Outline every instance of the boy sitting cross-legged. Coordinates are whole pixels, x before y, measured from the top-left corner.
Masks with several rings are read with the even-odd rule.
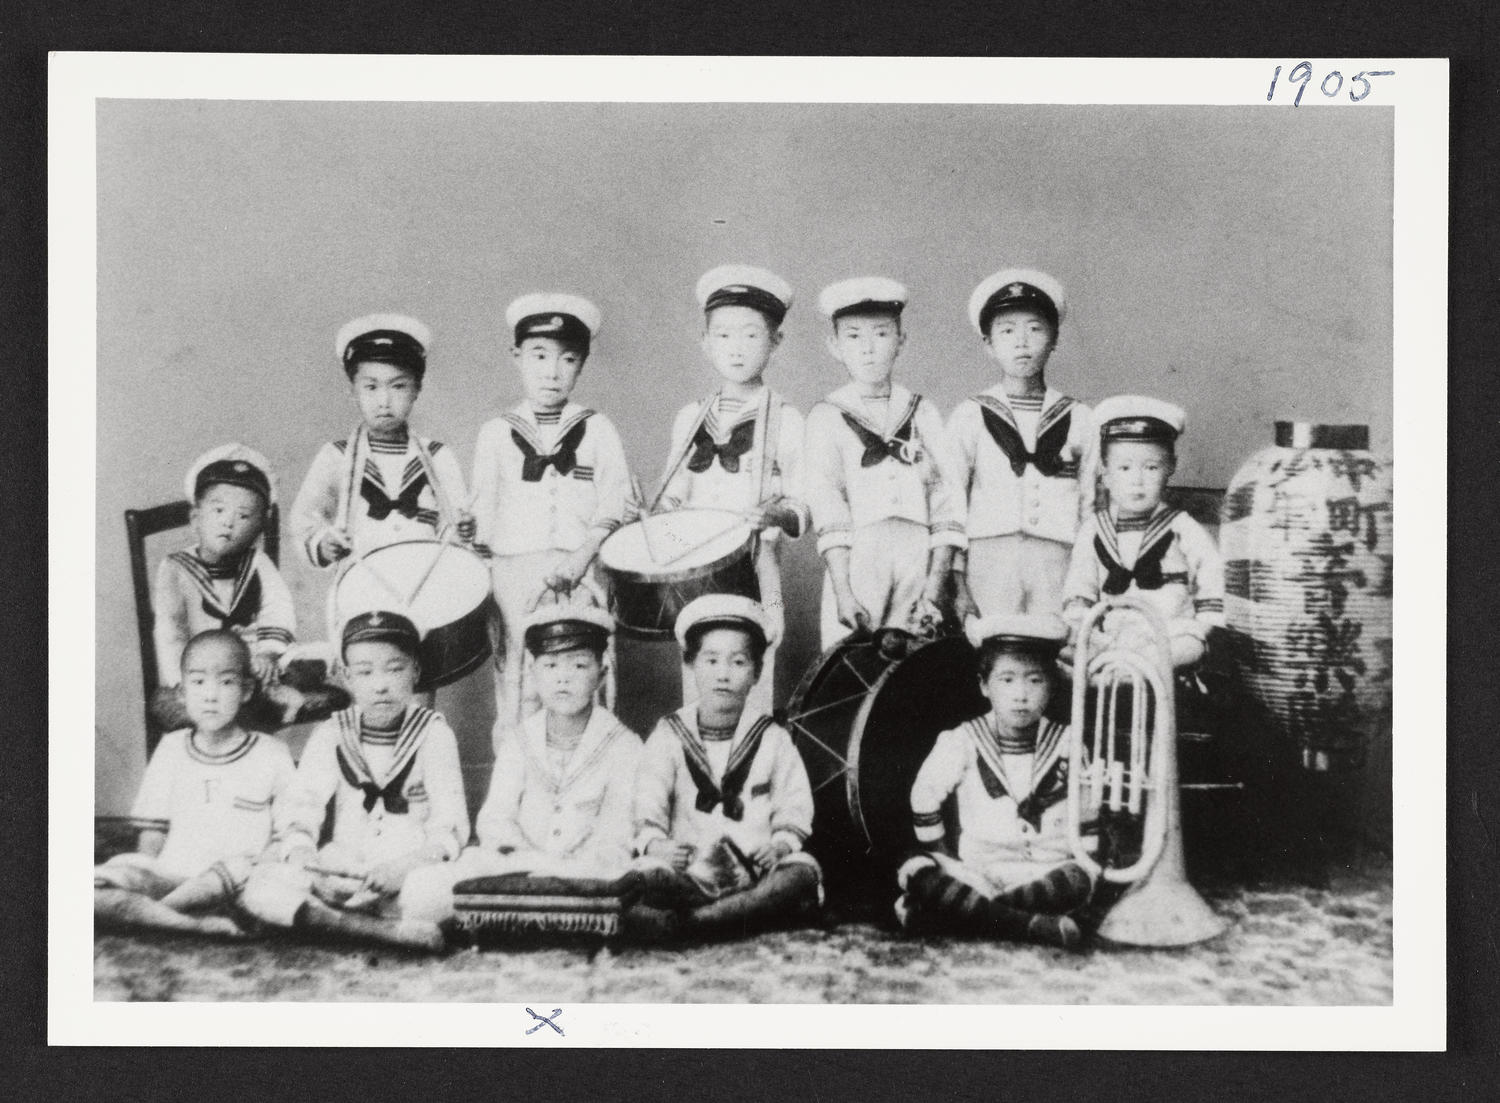
[[[895,905],[898,921],[908,932],[972,934],[1072,947],[1081,942],[1082,932],[1072,915],[1088,904],[1094,888],[1092,876],[1074,860],[1068,837],[1066,798],[1070,739],[1068,727],[1048,721],[1043,715],[1052,692],[1057,658],[1067,630],[1055,615],[1013,614],[985,618],[970,625],[969,638],[978,646],[982,688],[991,705],[989,713],[941,734],[921,768],[910,795],[916,837],[926,851],[903,864],[897,875],[902,894]],[[959,838],[956,855],[945,842],[942,806],[951,794],[956,797]]]
[[[131,813],[141,829],[136,852],[117,856],[95,870],[95,917],[104,923],[234,936],[243,933],[235,921],[221,914],[197,914],[233,901],[248,876],[252,862],[272,839],[273,802],[282,799],[293,778],[293,763],[284,743],[244,728],[239,715],[254,688],[250,649],[236,632],[214,629],[193,636],[181,653],[182,702],[191,726],[165,735],[152,756]]]

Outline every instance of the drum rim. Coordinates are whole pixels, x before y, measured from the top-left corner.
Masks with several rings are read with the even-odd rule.
[[[869,686],[851,725],[850,744],[846,748],[844,775],[845,799],[852,823],[868,848],[874,845],[859,801],[858,778],[859,751],[874,699],[893,671],[900,665],[900,661],[893,661],[887,665]],[[873,646],[873,641],[859,641],[846,637],[821,653],[800,679],[789,700],[787,711],[789,719],[802,709],[792,707],[801,704],[804,695],[829,665],[843,654],[862,646]]]
[[[927,647],[961,637],[952,634],[933,637],[919,648],[898,660],[892,661],[872,681],[851,724],[850,742],[846,748],[844,790],[850,820],[867,848],[866,855],[874,853],[876,842],[866,820],[860,797],[858,766],[865,734],[876,697],[903,664]],[[788,718],[794,715],[792,705],[801,701],[802,696],[828,664],[842,652],[863,645],[846,637],[822,653],[802,677],[788,702]]]
[[[731,549],[717,559],[694,566],[647,574],[627,568],[611,566],[605,558],[604,550],[612,539],[630,526],[622,525],[607,536],[600,546],[599,565],[610,576],[622,582],[645,585],[689,581],[712,573],[747,553],[753,558],[756,529],[735,511],[708,507],[686,507],[693,512],[734,516],[746,531],[744,537]],[[642,524],[638,521],[629,524]]]

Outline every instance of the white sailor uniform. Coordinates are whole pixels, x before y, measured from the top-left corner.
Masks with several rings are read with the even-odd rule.
[[[496,651],[496,715],[507,730],[538,709],[539,702],[526,671],[521,624],[545,589],[545,580],[589,539],[602,539],[623,522],[630,498],[630,476],[620,435],[607,417],[570,401],[558,411],[538,411],[526,400],[483,426],[478,437],[473,472],[477,542],[490,549],[493,590],[501,621]],[[582,580],[603,603],[603,591],[592,569]],[[613,702],[613,685],[606,685],[605,700]]]
[[[788,732],[769,717],[745,709],[731,738],[705,740],[700,733],[695,703],[664,716],[647,739],[636,777],[634,808],[636,853],[644,856],[648,846],[659,838],[693,845],[700,855],[713,848],[721,838],[729,838],[748,856],[770,842],[784,842],[792,852],[781,861],[816,865],[815,860],[802,849],[812,830],[814,807],[808,774]],[[655,859],[642,857],[639,862],[651,864]]]
[[[347,527],[352,543],[351,560],[382,546],[400,541],[437,539],[441,525],[454,521],[468,498],[458,458],[440,442],[409,433],[400,441],[373,440],[361,425],[350,438],[323,445],[317,454],[293,504],[291,522],[293,537],[309,563],[320,568],[331,566],[318,550],[319,541],[327,530],[342,523]]]
[[[1069,744],[1068,726],[1041,719],[1033,752],[1018,754],[1002,752],[991,713],[941,733],[918,773],[910,798],[915,832],[919,841],[932,844],[943,838],[942,804],[953,793],[959,822],[958,862],[936,855],[946,870],[988,895],[1039,877],[1073,857],[1068,839],[1066,798]]]
[[[498,749],[487,798],[475,821],[478,844],[465,849],[457,861],[415,870],[402,889],[402,915],[439,920],[453,913],[452,887],[461,880],[524,871],[548,876],[613,879],[626,872],[631,860],[634,779],[642,747],[641,738],[605,709],[595,706],[577,748],[563,755],[547,746],[545,711],[536,713],[495,739]]]
[[[1065,618],[1076,627],[1092,605],[1106,596],[1128,593],[1147,600],[1166,620],[1176,665],[1189,665],[1204,653],[1210,628],[1224,625],[1224,562],[1210,534],[1187,513],[1161,504],[1148,518],[1121,521],[1110,506],[1098,511],[1080,529],[1072,555],[1065,588]]]
[[[686,454],[664,491],[660,506],[667,510],[691,507],[743,511],[756,510],[767,499],[778,499],[797,514],[799,535],[810,526],[810,515],[803,496],[804,418],[770,387],[762,387],[756,397],[737,401],[718,392],[703,403],[685,405],[674,418],[671,439],[671,455]],[[781,530],[773,528],[760,534],[756,569],[761,592],[759,600],[772,624],[772,642],[766,653],[763,673],[745,705],[748,712],[769,712],[772,707],[776,654],[785,623],[781,574]],[[684,700],[696,700],[696,687],[688,670],[683,671]]]
[[[450,861],[456,858],[471,834],[455,735],[441,714],[413,704],[409,706],[399,730],[378,733],[363,727],[357,707],[344,710],[315,728],[303,753],[294,784],[279,805],[276,818],[278,842],[285,852],[317,845],[332,800],[332,839],[319,851],[318,866],[359,873],[430,844],[440,849]],[[394,910],[395,896],[381,902],[382,910]]]
[[[273,811],[293,784],[294,768],[290,754],[281,740],[251,731],[225,750],[213,753],[202,750],[191,728],[165,734],[151,757],[130,814],[136,828],[166,832],[165,845],[156,857],[135,853],[119,855],[95,870],[96,882],[144,893],[158,899],[177,885],[227,859],[250,859],[261,853],[273,838]]]
[[[1097,447],[1090,408],[1049,387],[1040,400],[1007,396],[999,384],[958,404],[948,423],[949,439],[956,455],[965,501],[968,585],[982,616],[1015,612],[1060,613],[1069,553],[1080,524],[1093,507]]]
[[[850,548],[849,581],[856,600],[872,615],[875,625],[910,629],[925,587],[930,551],[939,546],[965,547],[962,498],[939,412],[931,402],[895,384],[888,399],[874,404],[862,398],[856,385],[848,383],[814,406],[807,417],[805,448],[805,488],[821,555],[836,547]],[[831,581],[825,573],[822,602],[822,647],[828,648],[850,632],[839,620]]]
[[[259,548],[248,549],[236,563],[209,564],[201,559],[196,546],[169,554],[159,565],[153,597],[154,637],[160,685],[173,686],[180,684],[182,652],[191,638],[201,632],[222,628],[236,632],[255,654],[280,659],[294,640],[296,625],[292,597],[276,565]]]

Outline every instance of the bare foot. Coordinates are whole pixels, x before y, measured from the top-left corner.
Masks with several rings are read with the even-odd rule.
[[[206,935],[232,939],[245,939],[248,933],[232,920],[226,917],[214,916],[208,916],[198,920],[198,930]]]

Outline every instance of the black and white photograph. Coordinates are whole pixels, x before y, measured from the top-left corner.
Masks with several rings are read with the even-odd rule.
[[[68,460],[95,493],[60,572],[94,571],[93,602],[52,611],[93,638],[92,694],[53,681],[53,784],[51,889],[73,917],[51,942],[54,1036],[128,1039],[124,1005],[181,1042],[223,1013],[292,1043],[312,1004],[347,1003],[359,1022],[423,1020],[463,1044],[887,1044],[918,1009],[952,1017],[942,1045],[1065,1045],[1080,1009],[1120,1008],[1121,1044],[1430,1049],[1443,1043],[1442,699],[1396,692],[1442,664],[1447,68],[1438,61],[1291,58],[1213,63],[941,59],[299,58],[76,54],[53,59],[53,427],[91,444]],[[78,867],[93,824],[93,921]],[[798,1043],[777,1009],[833,1031]]]

